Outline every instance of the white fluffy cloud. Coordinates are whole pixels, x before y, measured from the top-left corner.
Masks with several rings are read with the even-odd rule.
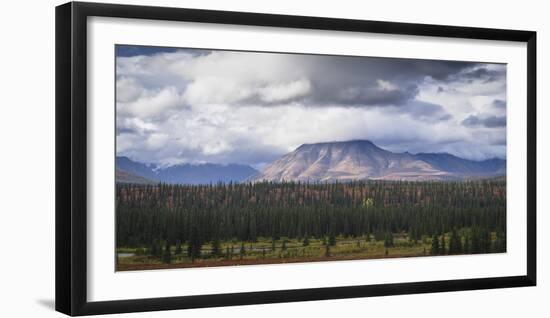
[[[168,165],[186,162],[245,163],[259,167],[305,143],[359,139],[369,139],[381,146],[396,151],[423,152],[449,152],[466,158],[481,159],[506,156],[505,129],[502,125],[465,125],[466,118],[495,118],[505,115],[505,67],[501,65],[443,62],[366,58],[353,58],[261,53],[180,50],[176,52],[117,58],[117,154],[129,156],[137,160]]]

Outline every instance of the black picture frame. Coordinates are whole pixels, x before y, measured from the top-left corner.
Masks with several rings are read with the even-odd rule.
[[[56,310],[69,315],[84,315],[210,307],[377,296],[528,286],[536,286],[536,32],[511,30],[357,20],[190,9],[159,7],[70,2],[56,7],[56,213]],[[333,30],[387,34],[526,42],[527,49],[527,197],[527,275],[521,276],[450,280],[325,288],[318,288],[205,295],[91,302],[87,301],[87,219],[86,215],[87,199],[87,61],[87,18],[92,16],[157,20],[179,21],[325,30]]]

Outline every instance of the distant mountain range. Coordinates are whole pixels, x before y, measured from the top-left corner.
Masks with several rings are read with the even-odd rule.
[[[119,169],[116,169],[116,175],[115,173],[116,182],[119,183],[143,184],[154,184],[159,182],[152,179],[148,179],[144,177]]]
[[[183,164],[166,167],[161,167],[151,164],[146,164],[134,161],[126,157],[116,156],[116,182],[121,183],[152,184],[160,182],[174,184],[205,184],[223,182],[223,183],[236,182],[241,182],[258,173],[258,171],[247,165],[232,164],[226,165],[208,163],[202,164]]]
[[[501,159],[492,159],[481,161],[474,161],[460,158],[447,153],[423,153],[415,154],[390,152],[379,147],[367,140],[352,140],[352,141],[305,144],[290,152],[266,167],[262,171],[247,180],[252,182],[263,181],[272,181],[276,182],[287,181],[330,182],[373,179],[386,180],[408,180],[412,181],[431,180],[446,180],[502,176],[506,174],[506,161]]]
[[[506,175],[506,160],[496,158],[480,161],[467,160],[447,153],[395,153],[381,148],[367,140],[354,140],[350,141],[304,144],[265,167],[261,172],[247,165],[233,164],[225,165],[208,163],[202,164],[183,164],[165,167],[136,162],[126,157],[116,157],[116,181],[121,183],[151,184],[160,182],[175,184],[205,184],[214,183],[271,181],[275,182],[292,181],[327,182],[361,180],[407,180],[411,181],[434,180],[453,180],[494,177]]]

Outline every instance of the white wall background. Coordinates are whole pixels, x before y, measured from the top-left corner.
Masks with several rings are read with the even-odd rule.
[[[0,317],[63,317],[53,309],[54,299],[54,7],[63,1],[28,1],[8,2],[2,5],[0,24],[0,143],[1,147],[0,168]],[[408,0],[362,1],[342,0],[336,1],[258,0],[194,0],[122,1],[110,0],[119,3],[149,4],[197,8],[395,21],[534,30],[538,31],[538,180],[539,280],[538,287],[416,295],[250,306],[120,315],[115,317],[175,317],[183,315],[190,317],[298,317],[302,316],[331,317],[342,315],[402,317],[542,317],[550,315],[550,279],[545,268],[550,253],[545,247],[550,241],[550,235],[543,230],[550,225],[550,219],[544,213],[550,206],[549,197],[546,192],[550,171],[543,163],[550,160],[550,146],[544,138],[550,134],[550,126],[544,126],[549,110],[544,106],[550,102],[550,94],[545,88],[550,80],[550,71],[546,57],[550,56],[550,23],[544,1],[440,1]]]

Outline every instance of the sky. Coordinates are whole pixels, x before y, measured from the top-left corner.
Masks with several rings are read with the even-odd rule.
[[[423,152],[448,153],[471,160],[506,158],[506,64],[452,61],[318,55],[152,47],[116,45],[116,153],[137,161],[165,166],[187,163],[247,164],[259,169],[305,143],[366,139],[389,151],[417,153]]]

